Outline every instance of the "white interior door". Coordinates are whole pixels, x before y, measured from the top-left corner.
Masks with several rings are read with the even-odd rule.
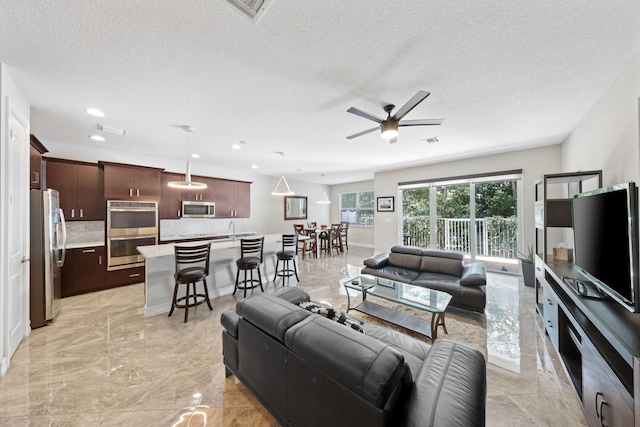
[[[9,142],[7,146],[7,160],[4,165],[7,172],[8,207],[7,228],[9,263],[9,285],[7,290],[6,321],[8,336],[8,358],[10,359],[23,338],[28,335],[29,327],[28,244],[28,231],[29,227],[28,218],[28,161],[27,157],[29,140],[28,125],[17,118],[14,114],[10,114],[9,121]]]

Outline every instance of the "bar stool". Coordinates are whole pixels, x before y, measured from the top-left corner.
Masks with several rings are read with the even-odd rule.
[[[282,235],[282,250],[276,252],[276,259],[275,274],[273,280],[274,284],[278,276],[283,277],[283,287],[285,282],[284,278],[286,277],[288,283],[288,278],[295,275],[297,281],[299,282],[297,271],[296,260],[298,246],[297,237],[296,235]],[[283,266],[282,270],[278,270],[279,262],[283,260]],[[293,264],[293,268],[292,270],[289,263],[291,260]]]
[[[241,256],[237,261],[236,259],[237,270],[235,286],[233,294],[234,296],[238,289],[243,289],[245,298],[247,289],[252,289],[259,286],[262,292],[264,292],[261,279],[260,267],[263,261],[263,251],[264,237],[251,239],[241,239]],[[240,270],[244,271],[244,280],[239,281]],[[257,270],[258,274],[258,279],[254,279],[253,274],[253,270]],[[247,279],[247,271],[250,271],[250,280]]]
[[[186,324],[188,317],[188,309],[206,302],[210,310],[212,310],[207,287],[206,278],[209,274],[210,242],[209,244],[194,246],[174,246],[175,262],[175,274],[174,272],[175,283],[171,310],[168,315],[170,317],[176,307],[185,309],[184,321]],[[177,298],[179,285],[187,284],[185,296]],[[198,294],[196,290],[196,282],[202,281],[204,285],[204,294]],[[190,291],[190,284],[193,289],[192,294]],[[189,300],[190,298],[194,299],[190,304]],[[179,305],[180,300],[185,302]]]

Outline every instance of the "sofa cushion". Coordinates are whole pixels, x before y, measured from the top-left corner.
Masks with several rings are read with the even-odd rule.
[[[483,355],[477,350],[463,344],[440,338],[435,341],[426,359],[422,369],[417,373],[412,391],[405,406],[403,425],[458,426],[484,425],[485,415],[486,389],[486,367]]]
[[[310,312],[288,302],[281,298],[268,294],[258,294],[239,302],[236,306],[236,312],[240,316],[265,332],[284,343],[284,335],[289,328],[307,317],[312,316]]]
[[[368,274],[372,275],[405,283],[411,283],[414,279],[418,277],[419,273],[418,271],[411,270],[400,267],[388,266],[381,269],[374,269],[369,267],[365,267],[361,270],[361,274]]]
[[[285,345],[312,366],[319,369],[356,393],[378,408],[383,408],[390,397],[399,388],[409,387],[412,383],[411,372],[401,353],[391,346],[377,339],[346,328],[321,316],[311,316],[288,330],[285,336]]]
[[[484,264],[477,262],[479,263],[471,263],[464,266],[460,283],[463,286],[482,286],[486,285],[486,270]]]
[[[445,258],[454,260],[463,261],[464,257],[463,253],[455,251],[435,249],[423,249],[423,256],[430,256],[434,257]]]
[[[311,312],[318,314],[336,322],[344,325],[359,332],[364,333],[361,323],[355,321],[345,313],[338,309],[313,302],[302,302],[297,305]]]
[[[458,277],[436,273],[422,272],[411,283],[413,285],[420,286],[441,291],[446,292],[455,297],[460,297],[460,280]]]
[[[389,254],[389,258],[388,265],[416,271],[420,271],[421,261],[423,257],[420,255],[410,255],[412,254],[395,253],[393,252]]]
[[[399,245],[394,245],[390,250],[391,253],[405,254],[412,255],[416,255],[420,256],[423,254],[424,250],[423,248],[417,246]]]
[[[291,287],[287,286],[276,291],[271,295],[278,297],[287,301],[293,304],[297,305],[301,302],[306,301],[310,301],[310,295],[305,291],[297,287]]]
[[[427,272],[444,274],[460,278],[463,270],[463,265],[461,260],[451,259],[451,258],[428,256],[424,255],[421,259],[421,262],[419,270],[422,272]]]
[[[412,373],[416,373],[420,370],[425,359],[432,345],[391,329],[371,323],[367,323],[363,325],[364,333],[380,340],[397,349],[404,357],[405,361],[409,366]]]

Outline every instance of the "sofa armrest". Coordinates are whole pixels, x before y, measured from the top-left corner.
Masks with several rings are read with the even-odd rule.
[[[305,291],[299,288],[295,287],[285,287],[271,294],[295,305],[297,305],[302,302],[310,302],[310,295]]]
[[[388,260],[389,260],[388,254],[384,253],[381,253],[369,258],[364,260],[363,262],[366,267],[368,267],[376,269],[383,268],[388,264]]]
[[[238,325],[240,318],[235,311],[229,310],[221,314],[221,324],[225,329],[232,337],[237,339],[238,335]]]
[[[482,286],[486,285],[486,271],[485,267],[482,263],[476,262],[478,263],[471,263],[464,266],[460,282],[461,286]]]

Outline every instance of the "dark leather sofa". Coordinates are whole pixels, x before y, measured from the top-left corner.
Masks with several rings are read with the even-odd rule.
[[[483,313],[486,305],[486,270],[482,263],[471,263],[463,266],[463,254],[459,252],[421,248],[415,246],[397,245],[392,247],[390,254],[382,253],[364,260],[365,267],[361,270],[361,274],[367,274],[446,292],[453,296],[448,305]]]
[[[238,303],[235,311],[231,310],[222,314],[223,359],[227,376],[233,374],[244,384],[282,425],[311,427],[342,426],[485,426],[486,366],[482,353],[466,345],[445,339],[438,339],[431,345],[395,331],[373,324],[363,324],[364,333],[299,307],[298,302],[309,301],[309,294],[297,288],[285,288],[273,294],[257,294]]]

